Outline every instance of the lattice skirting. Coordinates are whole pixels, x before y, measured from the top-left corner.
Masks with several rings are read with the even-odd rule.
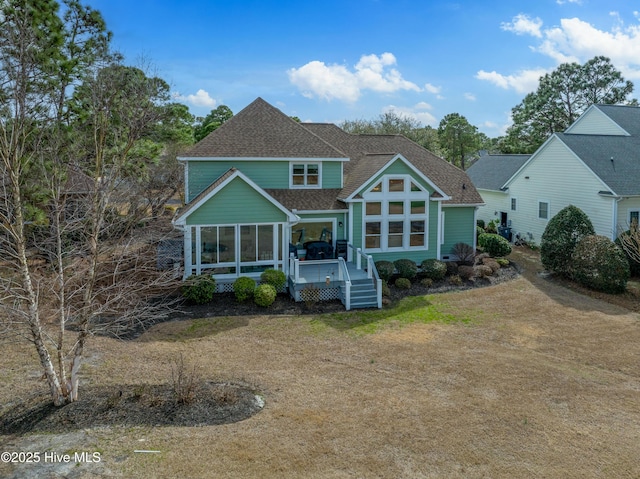
[[[325,288],[321,289],[315,288],[304,288],[294,292],[294,300],[297,302],[305,301],[306,302],[316,302],[333,300],[341,298],[341,292],[340,288]]]
[[[217,281],[216,284],[216,292],[219,293],[232,293],[234,292],[233,287],[233,282],[228,282],[222,283],[224,282]],[[278,292],[283,293],[281,292],[286,292],[286,287],[284,287]],[[256,286],[262,283],[258,282],[257,281]]]

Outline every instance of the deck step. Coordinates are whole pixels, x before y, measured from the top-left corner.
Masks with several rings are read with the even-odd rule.
[[[372,280],[370,279],[353,280],[351,286],[350,292],[351,291],[350,303],[351,309],[376,308],[378,307],[377,293]]]

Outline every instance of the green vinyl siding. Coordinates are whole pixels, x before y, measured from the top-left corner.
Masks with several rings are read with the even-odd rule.
[[[453,207],[449,208],[443,207],[443,211],[445,215],[444,236],[444,241],[441,247],[441,255],[446,256],[451,254],[452,247],[457,243],[461,242],[470,245],[474,244],[475,227],[474,220],[475,207]]]
[[[287,189],[290,185],[290,159],[283,160],[227,161],[188,161],[188,184],[187,201],[191,200],[231,168],[236,168],[262,188],[267,189]],[[322,162],[322,188],[342,188],[342,162],[332,161]]]
[[[341,171],[342,173],[343,162],[329,161],[322,162],[322,188],[330,189],[331,188],[342,188],[342,182],[341,184],[342,176]]]
[[[287,220],[285,213],[280,210],[240,178],[235,178],[213,197],[208,200],[185,219],[188,225],[204,225],[250,223],[262,223],[283,222]]]
[[[240,171],[262,188],[281,188],[285,189],[289,187],[289,160],[285,161],[190,161],[188,164],[188,184],[187,201],[191,200],[231,168],[234,167]]]

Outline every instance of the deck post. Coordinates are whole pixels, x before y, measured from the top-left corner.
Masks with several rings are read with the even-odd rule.
[[[357,248],[356,265],[358,270],[360,270],[362,269],[361,258],[361,248]]]
[[[373,275],[372,273],[373,267],[372,269],[373,263],[373,259],[371,255],[368,255],[367,258],[367,277],[368,279],[372,279]]]

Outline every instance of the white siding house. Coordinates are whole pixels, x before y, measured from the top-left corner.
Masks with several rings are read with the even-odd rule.
[[[478,218],[487,221],[505,216],[500,212],[507,212],[513,238],[520,237],[538,244],[549,220],[565,206],[574,205],[583,210],[589,217],[597,234],[615,239],[621,231],[627,229],[631,220],[640,218],[640,108],[627,106],[593,105],[563,133],[554,134],[504,182],[505,166],[496,155],[489,155],[484,162],[482,158],[467,171],[486,203]],[[494,184],[490,190],[486,188],[489,177],[502,183],[498,186]]]

